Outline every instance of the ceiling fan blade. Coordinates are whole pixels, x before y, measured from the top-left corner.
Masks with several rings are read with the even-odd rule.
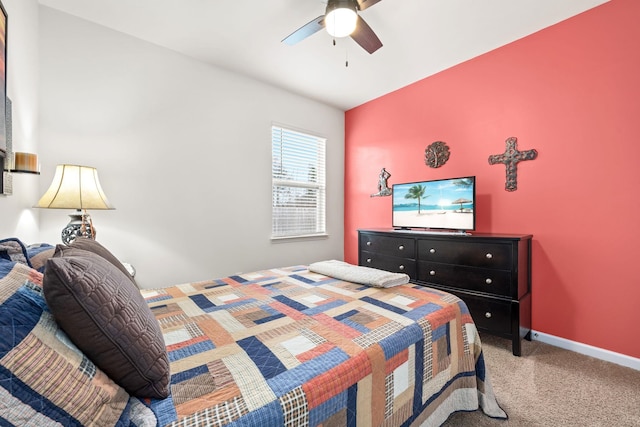
[[[325,15],[321,15],[303,26],[281,41],[289,45],[293,45],[314,34],[325,27],[324,20]]]
[[[382,47],[382,43],[377,36],[366,22],[361,18],[363,17],[358,16],[357,25],[355,31],[351,34],[351,38],[354,40],[363,48],[369,53],[372,54],[381,47]]]
[[[381,1],[382,0],[357,0],[359,6],[359,10],[364,10],[369,7]]]

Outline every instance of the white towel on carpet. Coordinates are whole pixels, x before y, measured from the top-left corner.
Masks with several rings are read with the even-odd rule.
[[[404,284],[409,283],[409,275],[402,273],[395,273],[362,266],[356,266],[342,261],[334,260],[315,262],[309,265],[309,270],[321,274],[343,280],[380,288],[387,288]]]

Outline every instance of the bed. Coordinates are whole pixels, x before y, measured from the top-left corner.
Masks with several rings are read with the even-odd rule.
[[[193,426],[441,426],[453,412],[481,410],[489,417],[506,419],[491,388],[478,333],[465,303],[451,294],[408,283],[386,288],[357,283],[317,272],[305,265],[277,268],[159,289],[139,289],[108,251],[93,240],[82,249],[42,245],[17,247],[18,239],[6,239],[0,242],[0,425]],[[84,309],[87,321],[64,319],[78,300],[104,291],[110,301]],[[115,371],[101,357],[113,349],[103,348],[95,334],[109,334],[109,327],[117,331],[105,345],[117,346],[119,353],[140,345],[116,363]],[[77,338],[78,330],[96,322],[97,311],[109,320],[100,328]],[[64,292],[52,286],[56,280],[66,281]],[[3,243],[15,245],[3,253]],[[127,371],[129,364],[143,364]],[[72,299],[61,293],[75,292]],[[144,376],[144,384],[134,381]]]

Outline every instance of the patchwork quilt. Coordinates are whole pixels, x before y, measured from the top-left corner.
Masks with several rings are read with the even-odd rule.
[[[150,427],[157,425],[153,412],[141,400],[131,397],[100,370],[74,345],[56,323],[46,304],[42,289],[42,274],[23,263],[0,259],[0,426],[39,427],[43,426]]]
[[[454,295],[411,284],[386,289],[369,287],[310,272],[304,265],[175,286],[171,288],[141,291],[161,326],[171,365],[171,396],[163,400],[147,402],[157,417],[159,426],[357,426],[378,426],[441,425],[453,411],[481,409],[490,417],[507,418],[496,402],[486,371],[478,333],[465,304]]]

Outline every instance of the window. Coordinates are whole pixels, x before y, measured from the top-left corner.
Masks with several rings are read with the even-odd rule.
[[[272,238],[300,237],[326,234],[325,213],[325,153],[326,139],[277,126],[272,126]]]

